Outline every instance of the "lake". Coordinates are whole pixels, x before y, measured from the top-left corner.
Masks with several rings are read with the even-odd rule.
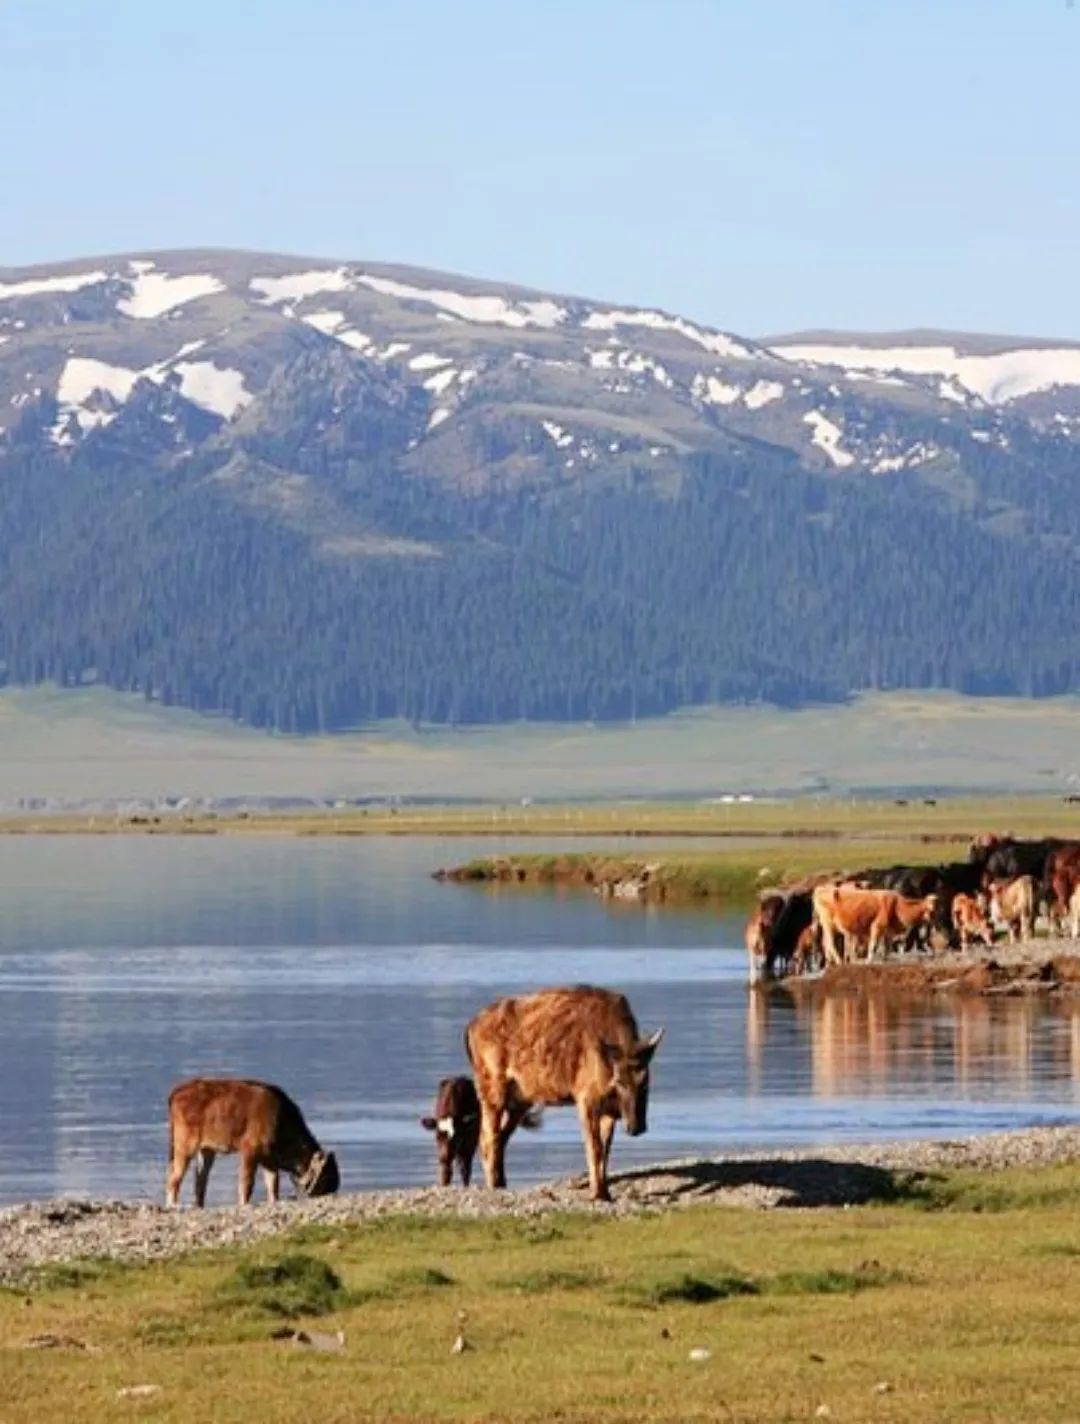
[[[258,1076],[278,1082],[297,1098],[319,1140],[337,1150],[346,1188],[433,1182],[435,1151],[416,1119],[430,1108],[438,1078],[466,1069],[461,1030],[474,1011],[500,994],[560,983],[588,982],[625,989],[645,1032],[663,1024],[668,1031],[655,1061],[649,1135],[632,1141],[616,1135],[613,1168],[680,1155],[918,1135],[937,1136],[1080,1119],[1080,1005],[1004,999],[927,1002],[921,1006],[841,1000],[797,1006],[781,993],[748,994],[741,914],[619,906],[592,896],[439,884],[430,872],[479,854],[555,848],[537,840],[100,837],[0,838],[0,1202],[67,1195],[161,1199],[166,1153],[165,1099],[173,1083],[200,1072]],[[584,1169],[576,1115],[549,1110],[541,1132],[516,1135],[507,1153],[510,1182],[523,1184]],[[211,1177],[210,1201],[231,1200],[236,1160],[224,1159]],[[603,846],[642,855],[641,840]]]

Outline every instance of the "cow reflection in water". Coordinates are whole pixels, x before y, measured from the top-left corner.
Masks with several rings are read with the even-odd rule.
[[[766,1092],[801,1069],[808,1055],[812,1095],[823,1098],[904,1097],[960,1089],[963,1096],[1007,1091],[1010,1096],[1052,1083],[1074,1083],[1080,1092],[1080,1004],[1029,999],[958,996],[945,1001],[912,1000],[881,994],[858,996],[819,993],[795,996],[753,993],[747,996],[746,1053],[751,1092]]]

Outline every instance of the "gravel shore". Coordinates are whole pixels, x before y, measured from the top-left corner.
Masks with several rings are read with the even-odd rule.
[[[239,1245],[273,1237],[300,1226],[349,1224],[393,1216],[454,1217],[458,1218],[533,1217],[570,1209],[617,1216],[699,1202],[755,1209],[855,1204],[888,1197],[907,1176],[950,1168],[991,1169],[1017,1165],[1040,1166],[1080,1159],[1080,1126],[1035,1129],[943,1141],[915,1141],[668,1162],[613,1176],[614,1203],[607,1205],[589,1203],[581,1180],[566,1180],[521,1191],[491,1192],[481,1189],[430,1188],[368,1192],[242,1208],[171,1211],[151,1203],[57,1200],[0,1209],[0,1283],[13,1284],[42,1266],[76,1260],[101,1259],[130,1262],[164,1260],[198,1250]]]

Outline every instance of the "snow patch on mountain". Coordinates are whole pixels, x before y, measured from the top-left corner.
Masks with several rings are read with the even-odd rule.
[[[914,346],[876,347],[845,345],[790,343],[774,347],[775,352],[785,358],[814,364],[950,377],[968,392],[996,405],[1056,387],[1080,385],[1080,348],[1019,348],[990,355],[963,355],[953,346]]]
[[[694,378],[691,387],[692,396],[704,403],[725,406],[733,404],[737,401],[742,393],[742,389],[739,385],[726,383],[714,376],[697,373]]]
[[[314,312],[302,314],[301,318],[304,322],[325,335],[332,335],[345,324],[347,319],[343,311],[329,309],[322,309]]]
[[[452,359],[432,352],[423,352],[410,359],[407,364],[409,370],[416,372],[435,370],[452,364]]]
[[[196,362],[179,361],[171,368],[180,376],[180,391],[183,398],[229,421],[255,398],[246,388],[243,373],[233,368],[221,367],[210,361]]]
[[[268,305],[274,305],[279,303],[301,301],[323,292],[339,292],[353,290],[355,285],[344,266],[332,269],[314,269],[279,277],[257,277],[250,280],[249,287],[261,296]]]
[[[562,427],[553,421],[545,420],[540,423],[544,431],[557,448],[565,448],[573,444],[573,436]]]
[[[842,468],[848,467],[854,463],[854,457],[849,453],[839,448],[839,443],[843,436],[843,430],[821,412],[816,410],[806,413],[803,417],[804,422],[810,425],[812,429],[811,442],[825,453],[835,466]]]
[[[658,311],[635,309],[611,309],[591,311],[582,324],[588,330],[613,330],[627,326],[638,326],[657,331],[670,331],[716,355],[742,359],[757,359],[758,352],[729,336],[699,327],[680,317],[673,317]]]
[[[476,324],[495,324],[519,328],[533,326],[551,329],[566,321],[566,309],[549,299],[523,301],[514,303],[499,295],[468,295],[445,289],[418,287],[386,278],[361,273],[356,278],[357,282],[380,294],[432,305],[447,313]]]
[[[457,377],[457,371],[452,367],[439,371],[422,382],[423,388],[437,396],[444,393]]]
[[[109,275],[100,269],[84,273],[46,278],[30,279],[8,284],[0,283],[0,301],[45,294],[60,293],[70,293],[107,280]]]
[[[756,410],[782,397],[784,393],[784,386],[781,382],[766,380],[759,380],[743,395],[743,402],[749,409]]]
[[[120,299],[116,306],[122,314],[135,319],[154,319],[177,307],[224,290],[224,284],[211,274],[188,274],[175,276],[156,270],[152,262],[133,261],[128,265],[134,274],[124,279],[131,288],[130,296]]]
[[[50,432],[53,442],[62,445],[74,443],[69,424],[73,418],[82,433],[108,425],[117,416],[116,406],[126,401],[143,372],[89,358],[69,357],[61,373],[57,388],[58,417]]]

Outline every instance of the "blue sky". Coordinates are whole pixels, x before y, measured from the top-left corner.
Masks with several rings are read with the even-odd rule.
[[[143,248],[219,245],[425,265],[570,293],[659,305],[747,335],[818,326],[877,328],[926,325],[1080,338],[1080,160],[1080,9],[1068,0],[528,0],[379,0],[178,0],[0,0],[0,266]]]

